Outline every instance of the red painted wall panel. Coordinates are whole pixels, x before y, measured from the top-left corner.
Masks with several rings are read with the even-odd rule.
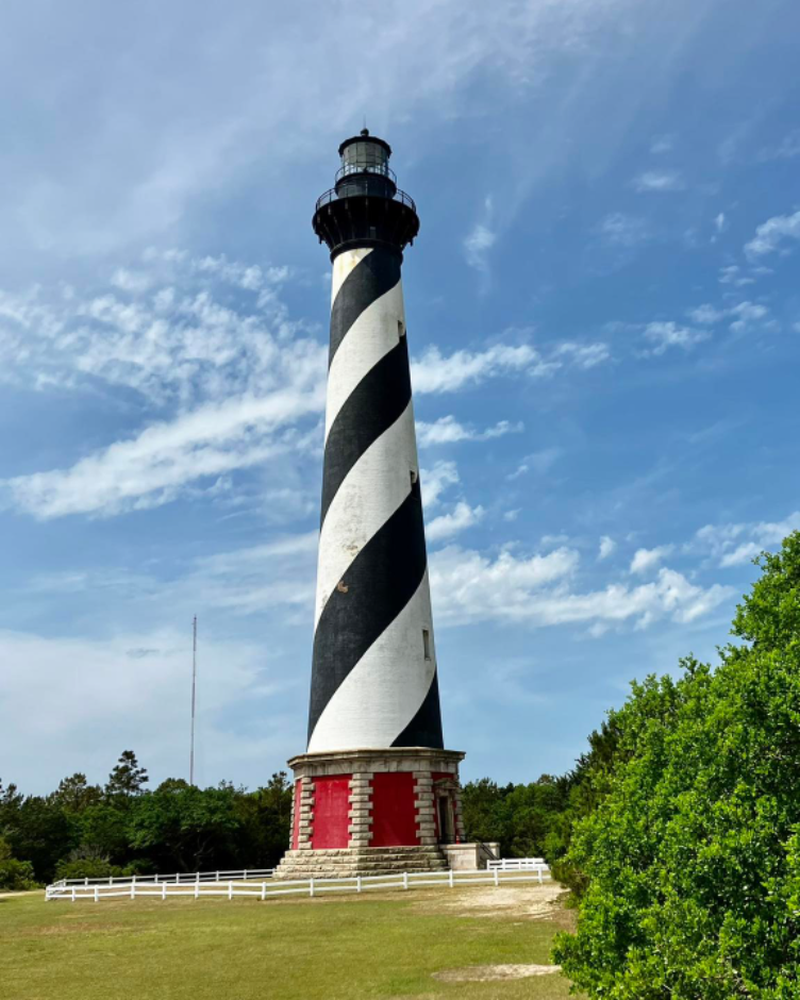
[[[301,782],[299,779],[295,781],[294,800],[293,831],[292,829],[291,849],[298,849],[299,839],[300,806],[301,798]]]
[[[313,777],[315,787],[312,823],[312,849],[346,848],[349,842],[348,825],[350,774],[329,776]]]
[[[414,775],[410,772],[380,772],[375,774],[372,783],[372,814],[373,820],[371,846],[412,846],[418,843],[414,801]]]

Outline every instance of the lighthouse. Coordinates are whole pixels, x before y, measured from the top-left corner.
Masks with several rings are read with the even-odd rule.
[[[333,187],[317,200],[312,229],[331,252],[332,288],[322,493],[307,750],[289,761],[295,777],[290,847],[276,874],[284,878],[449,868],[447,853],[463,839],[457,770],[464,753],[444,749],[432,612],[410,374],[408,337],[401,276],[404,253],[420,232],[415,201],[399,188],[390,164],[391,146],[365,129],[339,146],[340,164]]]

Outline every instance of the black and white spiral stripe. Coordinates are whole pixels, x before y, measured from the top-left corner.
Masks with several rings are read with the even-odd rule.
[[[443,747],[423,520],[400,271],[401,257],[387,248],[361,249],[342,252],[334,259],[331,330],[321,524],[308,750],[312,752],[368,747],[419,746]]]

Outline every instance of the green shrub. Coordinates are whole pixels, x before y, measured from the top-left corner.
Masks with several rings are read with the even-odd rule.
[[[721,650],[722,662],[715,671],[689,658],[680,681],[650,679],[634,687],[632,696],[617,716],[622,752],[607,794],[594,813],[578,823],[566,861],[580,894],[577,933],[559,936],[554,954],[577,987],[602,1000],[797,1000],[800,996],[800,713],[800,532],[785,540],[780,554],[761,557],[762,575],[737,611],[733,631],[744,643]]]
[[[136,865],[122,866],[111,864],[107,858],[85,857],[73,857],[60,860],[55,869],[55,880],[70,879],[98,879],[138,874]]]

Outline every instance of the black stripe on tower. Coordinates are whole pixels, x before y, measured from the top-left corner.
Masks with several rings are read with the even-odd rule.
[[[350,273],[339,288],[332,307],[330,329],[329,367],[337,350],[348,331],[363,312],[375,301],[398,284],[401,274],[401,254],[377,248],[360,261]]]
[[[426,568],[426,556],[420,488],[417,482],[404,502],[365,545],[347,569],[340,588],[333,590],[319,619],[314,640],[311,698],[309,718],[309,740],[323,710],[340,685],[371,646],[402,611],[421,584]],[[441,722],[437,730],[416,745],[442,747]]]
[[[340,409],[329,431],[325,447],[321,517],[322,524],[332,501],[348,473],[365,452],[403,414],[411,399],[411,386],[407,342],[407,338],[402,336],[396,346],[374,365],[352,392]]]
[[[444,748],[438,684],[438,672],[436,672],[424,701],[414,717],[399,736],[393,741],[392,746],[397,747],[421,747]]]

